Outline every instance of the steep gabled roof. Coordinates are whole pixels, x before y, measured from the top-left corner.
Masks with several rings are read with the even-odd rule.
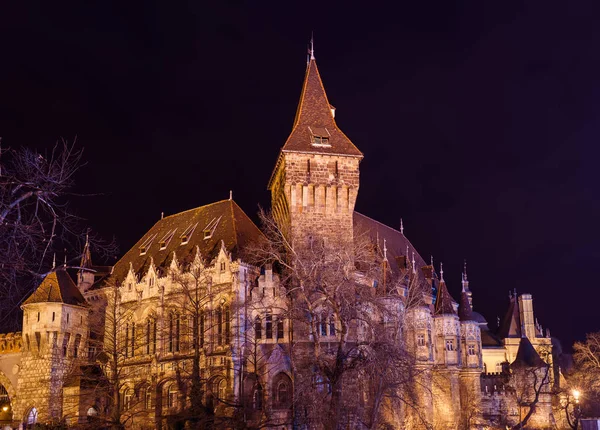
[[[454,301],[448,291],[445,281],[442,280],[439,284],[437,297],[435,305],[435,314],[438,315],[450,314],[451,315],[456,315],[454,307]]]
[[[527,337],[523,336],[520,341],[519,346],[515,360],[511,363],[511,367],[541,367],[547,365],[541,358]]]
[[[521,327],[520,314],[518,302],[516,296],[511,296],[510,303],[506,313],[503,319],[497,334],[502,339],[511,337],[513,338],[517,337],[521,337]]]
[[[61,303],[80,306],[88,306],[81,293],[65,269],[61,267],[54,270],[47,275],[33,294],[24,301],[23,305],[38,303],[46,303],[50,302]]]
[[[292,131],[283,148],[282,152],[291,151],[307,152],[355,156],[362,157],[363,155],[343,132],[337,127],[332,111],[332,107],[329,102],[315,60],[311,59],[308,64],[301,95]],[[311,135],[318,131],[327,133],[329,146],[312,146]]]
[[[159,270],[167,270],[175,251],[178,261],[191,260],[194,256],[195,249],[198,247],[203,258],[210,261],[217,255],[223,241],[226,251],[233,254],[233,258],[237,258],[238,252],[249,242],[257,238],[262,234],[258,228],[236,203],[232,200],[224,200],[165,217],[160,220],[115,264],[112,276],[121,282],[128,272],[131,264],[134,272],[141,277],[146,273],[152,260]],[[185,241],[182,235],[186,237]]]
[[[373,242],[379,241],[379,246],[382,248],[385,239],[387,250],[388,260],[393,271],[398,271],[400,262],[406,263],[404,259],[398,257],[408,257],[408,263],[411,264],[413,250],[415,254],[415,264],[418,274],[420,268],[425,266],[425,262],[408,239],[401,232],[360,213],[354,211],[353,218],[354,235],[367,234]],[[410,255],[406,256],[407,252],[407,248]]]

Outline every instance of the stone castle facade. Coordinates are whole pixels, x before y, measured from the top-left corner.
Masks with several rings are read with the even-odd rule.
[[[291,364],[291,339],[313,339],[313,335],[287,318],[287,293],[276,272],[270,266],[258,267],[245,260],[243,249],[262,236],[260,230],[231,198],[160,219],[113,267],[94,266],[87,244],[75,282],[64,267],[54,268],[23,306],[23,332],[0,335],[0,402],[9,408],[0,410],[0,422],[23,428],[39,423],[64,422],[70,425],[90,425],[101,420],[111,397],[121,405],[123,423],[130,428],[173,428],[190,402],[193,377],[202,381],[203,399],[216,417],[243,414],[238,419],[267,428],[294,428],[298,412],[293,409],[297,395],[311,383]],[[390,419],[394,428],[478,428],[516,424],[530,409],[523,406],[533,394],[528,383],[534,374],[548,379],[528,428],[550,428],[553,424],[550,389],[555,380],[551,339],[534,318],[532,295],[511,293],[506,317],[493,331],[483,316],[475,312],[466,269],[462,275],[462,294],[457,301],[449,294],[443,273],[424,261],[403,233],[354,211],[360,183],[359,168],[363,155],[335,122],[335,109],[330,105],[313,56],[309,61],[293,129],[282,149],[269,183],[274,217],[292,242],[304,242],[308,234],[351,245],[359,232],[366,232],[376,245],[384,250],[392,271],[409,274],[426,289],[416,306],[400,305],[397,317],[406,322],[402,341],[413,356],[418,375],[412,386],[417,404],[393,411]],[[337,320],[325,316],[317,324],[320,342],[334,345],[340,330]],[[110,384],[117,371],[119,375],[118,388]],[[369,402],[368,390],[361,393],[361,402]],[[521,388],[514,382],[520,374],[522,379]]]

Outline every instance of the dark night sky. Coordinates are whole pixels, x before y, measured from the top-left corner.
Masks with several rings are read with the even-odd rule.
[[[305,70],[307,41],[314,30],[316,58],[339,125],[364,154],[357,210],[397,228],[402,216],[406,234],[427,261],[430,254],[443,263],[450,289],[457,297],[463,258],[467,258],[475,306],[495,327],[495,317],[504,313],[509,289],[533,293],[537,318],[567,345],[600,327],[598,318],[599,234],[600,205],[597,163],[600,128],[600,33],[598,4],[579,2],[463,2],[409,3],[388,10],[372,5],[368,8],[303,3],[292,9],[286,2],[231,4],[216,1],[160,4],[121,2],[76,3],[68,8],[49,1],[37,6],[3,5],[0,17],[0,134],[5,145],[50,148],[58,138],[76,139],[85,149],[86,164],[78,178],[78,192],[101,195],[75,198],[72,207],[105,236],[116,236],[124,252],[161,216],[227,198],[231,188],[235,199],[250,215],[270,203],[266,185],[280,148],[290,132]]]

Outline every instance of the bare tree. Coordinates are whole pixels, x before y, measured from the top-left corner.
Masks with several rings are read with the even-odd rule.
[[[511,367],[510,381],[507,390],[513,395],[518,409],[519,417],[519,422],[511,427],[513,430],[526,428],[526,426],[539,409],[542,404],[546,403],[550,404],[551,398],[551,380],[550,376],[551,366],[544,362],[538,355],[537,360],[533,360],[529,363],[512,364]]]
[[[19,304],[37,285],[52,265],[53,254],[57,252],[62,253],[65,248],[82,250],[85,241],[86,231],[71,211],[68,203],[75,174],[82,163],[82,150],[76,149],[75,145],[62,142],[55,145],[47,155],[25,148],[17,150],[0,148],[0,316],[0,323],[4,328],[15,329],[20,323]],[[71,261],[78,263],[81,253],[73,252]],[[98,244],[98,238],[91,236],[91,240]],[[103,247],[95,246],[96,250],[101,251]]]
[[[351,243],[314,232],[292,242],[286,233],[269,214],[260,213],[266,239],[246,251],[257,265],[272,264],[279,270],[287,301],[286,314],[293,325],[293,338],[290,343],[290,353],[294,377],[294,418],[297,424],[330,428],[351,427],[360,424],[378,428],[385,421],[381,416],[384,399],[402,398],[396,394],[408,381],[400,369],[411,369],[411,361],[401,341],[402,313],[404,297],[398,286],[405,279],[394,276],[379,248],[364,234],[357,234]],[[374,387],[360,376],[370,374]],[[378,394],[374,397],[369,395],[374,391]]]

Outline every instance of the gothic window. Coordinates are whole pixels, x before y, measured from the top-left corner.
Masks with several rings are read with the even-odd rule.
[[[258,316],[256,316],[254,324],[255,335],[255,339],[257,340],[261,339],[262,335],[262,321],[260,317]]]
[[[226,268],[226,264],[225,262],[221,262],[220,265],[220,270],[221,272],[225,272]]]
[[[468,355],[475,355],[475,346],[471,344],[469,344],[467,348],[468,352]]]
[[[29,412],[29,413],[27,416],[27,425],[34,425],[37,421],[38,413],[36,408],[34,406]]]
[[[223,324],[223,310],[221,306],[219,306],[217,310],[217,323],[216,321],[217,327],[217,345],[221,345],[222,343],[223,327],[222,322]]]
[[[327,319],[325,315],[321,315],[319,325],[320,336],[327,336]]]
[[[331,336],[335,336],[336,332],[335,325],[335,320],[333,316],[331,316],[329,322],[329,335]]]
[[[149,278],[149,287],[152,288],[154,286],[155,280],[154,276],[151,275]]]
[[[284,320],[282,316],[279,316],[277,319],[277,339],[283,339],[284,337]]]
[[[180,334],[181,320],[179,315],[177,315],[175,321],[175,352],[179,352],[180,350]]]
[[[420,346],[425,346],[425,335],[423,334],[418,334],[417,337],[417,345]]]
[[[135,353],[135,323],[132,323],[131,326],[131,357],[134,357]]]
[[[226,381],[225,379],[221,379],[218,384],[218,397],[221,401],[222,400],[226,399]]]
[[[253,392],[252,401],[252,406],[254,410],[262,410],[262,401],[263,395],[262,386],[259,384],[257,384]]]
[[[453,351],[455,350],[454,345],[454,340],[450,339],[447,339],[445,343],[446,343],[446,350],[449,351]]]
[[[230,340],[230,310],[229,306],[226,306],[225,309],[224,313],[225,323],[224,321],[225,329],[224,327],[225,335],[225,344],[229,346]]]
[[[272,339],[273,337],[272,315],[269,312],[266,316],[266,338],[268,339]]]
[[[291,379],[284,373],[278,373],[273,380],[273,409],[286,409],[290,407],[291,403]]]
[[[133,394],[133,390],[129,389],[126,389],[123,396],[123,409],[126,410],[130,409],[132,405]]]
[[[150,318],[147,319],[146,330],[146,337],[145,341],[146,345],[146,354],[150,354],[151,352],[151,337],[152,323]]]
[[[200,322],[199,333],[199,346],[202,347],[204,346],[204,342],[205,322],[205,314],[203,310],[202,310],[200,314],[200,319],[199,317]]]
[[[169,409],[178,407],[177,406],[177,394],[178,396],[177,390],[175,384],[171,384],[168,388],[167,395],[167,406]]]
[[[174,317],[173,313],[169,313],[169,333],[168,348],[168,352],[173,352],[174,348],[174,338],[173,340],[174,332]]]

